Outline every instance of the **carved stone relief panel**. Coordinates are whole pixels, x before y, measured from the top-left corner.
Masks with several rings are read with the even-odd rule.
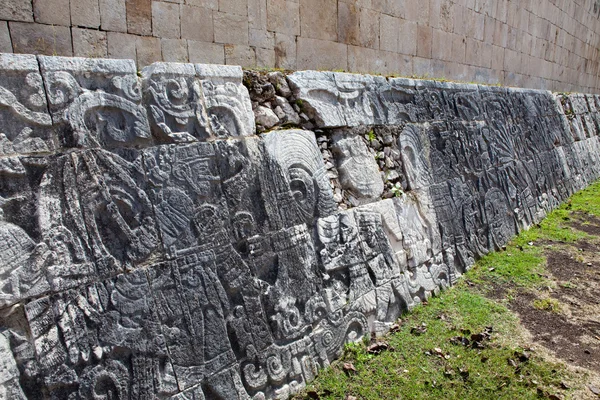
[[[47,154],[53,152],[57,147],[55,131],[52,126],[52,120],[49,113],[42,79],[36,57],[32,55],[0,54],[0,120],[2,124],[0,131],[0,164],[7,165],[19,163],[15,155]]]
[[[255,134],[256,127],[248,90],[242,83],[243,72],[240,66],[227,66],[196,64],[195,66],[197,77],[202,80],[202,85],[209,121],[214,136],[219,138],[251,136]]]
[[[146,110],[141,104],[142,96],[141,85],[133,60],[111,60],[38,56],[39,61],[54,126],[58,129],[61,145],[67,147],[101,147],[106,148],[144,146],[151,144],[151,135]]]

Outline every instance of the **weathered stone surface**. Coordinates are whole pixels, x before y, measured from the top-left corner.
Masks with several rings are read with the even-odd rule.
[[[121,32],[127,32],[126,5],[126,0],[99,0],[100,7],[101,29],[106,31]]]
[[[126,0],[127,26],[127,31],[130,33],[140,35],[152,35],[152,0]]]
[[[9,22],[9,28],[12,41],[13,49],[15,53],[37,54],[51,55],[72,56],[73,51],[70,27],[55,26],[15,22]]]
[[[99,28],[101,24],[99,2],[98,0],[70,0],[71,24],[74,26],[93,28]]]
[[[187,39],[211,43],[214,39],[213,18],[213,11],[209,9],[189,6],[182,6],[181,11],[181,36],[183,39]]]
[[[136,37],[136,58],[138,67],[142,68],[148,65],[158,61],[162,61],[162,56],[161,41],[159,38],[149,37]]]
[[[3,21],[1,22],[0,23],[0,53],[12,53],[13,49],[10,35],[8,27],[8,23],[4,21]]]
[[[72,28],[73,48],[74,55],[78,57],[97,58],[106,58],[108,50],[107,40],[107,36],[106,32],[88,29]]]
[[[0,67],[0,307],[7,311],[0,327],[0,396],[8,398],[106,398],[239,399],[287,398],[298,392],[324,367],[341,354],[345,343],[373,334],[383,335],[401,314],[452,284],[481,256],[506,244],[513,234],[536,223],[571,194],[600,177],[600,142],[598,135],[600,96],[554,95],[550,92],[310,71],[292,74],[247,72],[238,67],[160,62],[144,68],[139,78],[133,61],[1,54]],[[276,128],[257,137],[254,125],[266,126],[259,112],[274,115],[279,124],[300,123],[320,128],[315,131]]]
[[[212,64],[216,64],[220,65],[225,64],[225,57],[223,45],[211,43],[188,40],[188,47],[189,61],[193,63]]]
[[[154,36],[161,38],[181,38],[180,10],[180,6],[177,4],[154,1],[152,1],[152,32]]]
[[[214,39],[216,43],[232,44],[247,45],[249,40],[248,21],[246,17],[226,13],[218,12],[214,14]]]
[[[33,22],[33,17],[32,2],[29,0],[0,0],[0,19],[3,20],[14,21]]]
[[[70,26],[71,22],[70,9],[70,0],[35,0],[33,3],[33,9],[35,20],[36,22],[53,25]]]
[[[189,61],[188,56],[188,44],[186,40],[180,39],[161,39],[162,55],[162,59],[167,62],[185,63]]]
[[[132,35],[123,33],[113,32],[107,32],[107,37],[108,55],[110,58],[121,59],[131,59],[135,60],[137,56],[136,49],[136,37]]]

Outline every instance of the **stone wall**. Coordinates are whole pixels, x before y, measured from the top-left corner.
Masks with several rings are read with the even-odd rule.
[[[345,343],[387,331],[399,315],[452,284],[481,255],[504,246],[512,235],[536,222],[568,196],[600,175],[600,97],[591,95],[555,96],[550,92],[310,71],[291,74],[242,72],[241,67],[159,63],[148,66],[138,75],[133,61],[0,54],[0,348],[0,397],[13,399],[96,398],[246,399],[285,398],[296,392],[340,354]]]
[[[156,61],[211,63],[298,70],[305,69],[340,70],[389,75],[443,77],[453,80],[562,91],[599,93],[600,5],[597,0],[0,0],[0,52],[28,53],[65,56],[127,58],[137,60],[138,69]]]

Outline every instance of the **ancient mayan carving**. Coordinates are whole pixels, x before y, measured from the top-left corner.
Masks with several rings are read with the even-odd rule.
[[[0,268],[0,397],[20,399],[57,398],[266,399],[291,397],[341,354],[344,344],[367,335],[385,333],[400,314],[452,284],[483,254],[503,246],[514,233],[535,223],[568,196],[600,176],[599,96],[553,95],[548,92],[332,73],[302,72],[287,77],[305,112],[322,131],[287,129],[256,135],[252,105],[239,68],[185,64],[156,64],[145,68],[139,78],[132,62],[0,54]]]

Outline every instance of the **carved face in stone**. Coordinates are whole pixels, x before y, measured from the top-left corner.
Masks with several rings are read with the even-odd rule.
[[[324,164],[314,136],[311,132],[296,130],[278,131],[272,132],[265,136],[265,140],[268,153],[279,165],[284,174],[295,204],[296,212],[300,219],[310,223],[315,217],[323,217],[332,213],[335,209],[335,204],[333,200],[333,194],[326,173]]]
[[[384,186],[379,169],[374,156],[368,149],[365,143],[359,136],[341,135],[334,137],[334,144],[333,149],[336,155],[337,165],[340,176],[340,181],[342,188],[350,191],[353,195],[359,199],[371,200],[378,199],[383,194]]]

